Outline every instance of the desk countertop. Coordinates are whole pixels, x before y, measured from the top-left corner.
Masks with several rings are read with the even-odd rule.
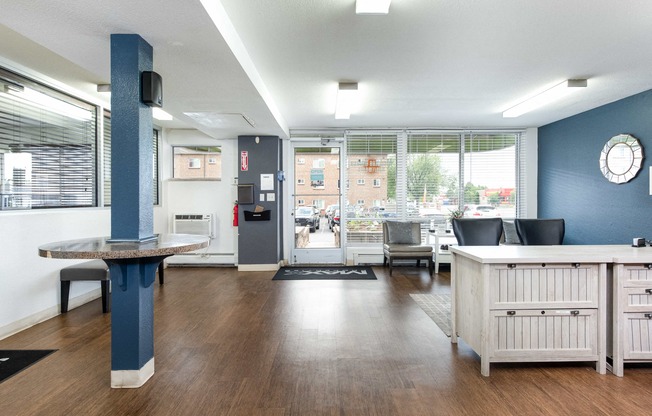
[[[571,263],[652,263],[652,247],[633,247],[626,245],[572,245],[538,246],[503,245],[499,246],[450,246],[450,252],[469,258],[482,263]]]
[[[41,257],[65,259],[121,259],[168,256],[207,247],[210,239],[204,236],[181,234],[158,234],[156,239],[142,242],[109,242],[110,237],[102,237],[72,240],[51,243],[39,246],[39,253]]]

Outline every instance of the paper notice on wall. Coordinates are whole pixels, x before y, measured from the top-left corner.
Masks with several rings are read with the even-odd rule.
[[[273,191],[274,189],[274,174],[262,174],[260,175],[261,179],[260,186],[261,191]]]

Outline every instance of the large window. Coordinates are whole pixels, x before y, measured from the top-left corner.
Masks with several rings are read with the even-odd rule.
[[[343,211],[346,222],[347,238],[349,243],[376,243],[381,241],[383,219],[399,218],[400,207],[397,203],[400,199],[396,192],[397,176],[397,148],[398,138],[396,132],[387,132],[379,133],[373,132],[368,134],[364,133],[349,133],[346,138],[346,167],[347,185],[356,184],[347,188],[344,195],[346,207]],[[375,186],[366,186],[371,183]]]
[[[103,151],[103,182],[104,206],[111,206],[111,123],[110,112],[105,111],[104,118]],[[159,168],[158,164],[159,156],[159,131],[154,128],[152,138],[153,162],[153,171],[152,175],[153,185],[153,205],[159,204]]]
[[[498,216],[510,218],[516,218],[517,201],[516,197],[517,193],[516,181],[517,167],[517,142],[518,136],[514,134],[506,134],[468,134],[464,136],[464,173],[463,202],[462,206],[465,216]],[[494,207],[486,209],[478,209],[479,206]]]
[[[98,121],[98,107],[65,94],[22,76],[0,68],[0,210],[21,209],[92,207],[102,204],[109,205],[111,197],[111,120],[109,111],[104,111]],[[153,203],[157,205],[159,197],[158,155],[159,131],[153,130],[154,188]]]
[[[345,215],[348,243],[378,243],[382,236],[380,224],[385,219],[407,219],[421,221],[424,230],[445,224],[452,211],[462,209],[468,217],[484,216],[517,217],[518,207],[517,189],[521,200],[525,190],[517,188],[517,183],[524,183],[518,168],[521,134],[512,132],[410,131],[376,131],[371,133],[353,132],[346,134],[346,181],[357,186],[350,186],[345,190],[346,206]],[[368,183],[374,186],[362,186]]]
[[[97,205],[97,180],[96,107],[0,68],[0,181],[1,209],[21,209],[67,207],[91,207]]]
[[[443,133],[407,133],[407,140],[405,175],[406,203],[407,208],[406,215],[409,219],[420,219],[439,224],[445,223],[445,217],[453,210],[457,209],[460,201],[459,194],[459,188],[460,176],[459,171],[460,149],[460,139],[459,134]]]

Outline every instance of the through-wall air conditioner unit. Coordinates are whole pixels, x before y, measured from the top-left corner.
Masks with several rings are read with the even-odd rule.
[[[202,235],[210,237],[211,239],[215,238],[213,227],[213,214],[175,214],[173,222],[173,234],[187,234]]]

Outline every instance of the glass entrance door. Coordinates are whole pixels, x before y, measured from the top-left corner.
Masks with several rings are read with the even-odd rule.
[[[321,145],[317,142],[295,142],[292,147],[294,161],[293,165],[294,191],[292,196],[291,215],[290,223],[294,223],[294,241],[291,259],[292,264],[342,264],[343,260],[340,233],[340,170],[340,143],[333,143],[326,145]]]

